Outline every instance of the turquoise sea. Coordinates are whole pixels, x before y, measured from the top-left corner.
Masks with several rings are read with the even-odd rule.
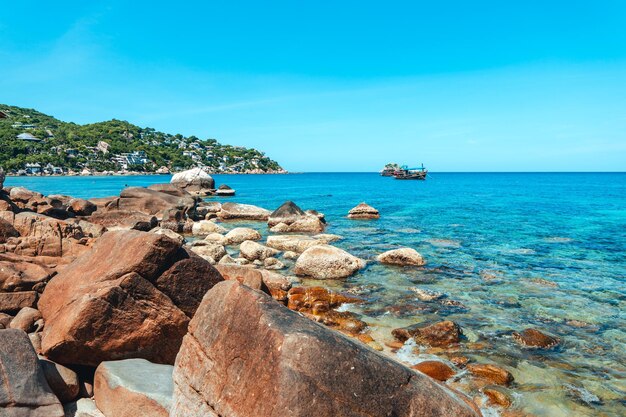
[[[231,200],[273,209],[290,199],[304,209],[315,209],[326,214],[329,232],[345,237],[337,245],[362,258],[372,260],[382,251],[409,245],[424,255],[428,263],[424,268],[394,268],[371,262],[365,270],[345,281],[323,283],[338,289],[347,289],[364,297],[367,304],[347,307],[371,325],[375,339],[381,343],[391,340],[391,328],[445,318],[459,322],[468,341],[458,353],[480,362],[495,362],[512,371],[516,381],[508,391],[519,408],[538,416],[625,416],[626,398],[626,173],[433,173],[428,181],[399,181],[372,173],[312,173],[285,175],[214,175],[217,184],[226,183],[238,191]],[[10,177],[4,185],[20,185],[48,194],[59,193],[82,197],[99,197],[117,194],[126,185],[144,185],[170,181],[168,176],[139,176],[135,177]],[[511,331],[534,327],[562,338],[561,346],[552,351],[534,351],[521,348],[510,339]],[[363,200],[380,211],[382,219],[371,221],[347,220],[347,211]],[[418,300],[411,288],[442,292],[451,303]],[[429,357],[433,351],[402,349],[398,358],[412,364]],[[265,224],[249,223],[267,234]],[[456,385],[472,392],[462,379]],[[494,410],[486,410],[487,415],[497,415]]]

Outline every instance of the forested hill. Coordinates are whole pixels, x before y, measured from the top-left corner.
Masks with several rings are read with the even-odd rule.
[[[212,172],[273,172],[282,171],[280,165],[257,150],[221,144],[214,139],[202,140],[194,136],[185,137],[179,134],[169,134],[150,128],[143,128],[125,121],[115,120],[83,125],[62,121],[35,110],[0,104],[0,164],[5,170],[16,172],[30,166],[45,166],[49,164],[67,171],[86,168],[97,171],[127,170],[153,172],[163,167],[173,170],[185,169],[194,166],[203,166]]]

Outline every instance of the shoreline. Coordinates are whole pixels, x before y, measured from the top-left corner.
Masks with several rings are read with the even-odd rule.
[[[20,175],[12,173],[5,173],[5,176],[15,178],[24,177],[28,178],[33,177],[37,178],[52,177],[58,177],[62,178],[73,177],[112,177],[135,176],[172,176],[178,172],[175,172],[165,174],[161,173],[145,173],[140,172],[136,173],[114,173],[110,174],[96,173],[88,175],[74,174],[30,174]],[[231,172],[206,172],[210,175],[275,175],[300,174],[295,172],[245,172],[241,173]],[[183,172],[185,171],[178,171]]]

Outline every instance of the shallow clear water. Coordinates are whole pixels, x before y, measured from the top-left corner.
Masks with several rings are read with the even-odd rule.
[[[349,307],[373,327],[373,335],[380,343],[391,339],[390,330],[395,327],[445,318],[459,322],[468,341],[459,352],[477,361],[500,363],[512,372],[516,380],[510,391],[518,408],[540,416],[604,416],[625,415],[626,388],[626,173],[433,174],[428,181],[400,181],[365,173],[339,174],[258,175],[248,176],[215,175],[218,184],[226,183],[237,190],[237,196],[228,200],[274,208],[291,199],[304,209],[324,211],[329,224],[327,231],[346,238],[335,244],[369,261],[382,251],[403,246],[415,247],[428,261],[426,268],[394,268],[371,262],[365,270],[345,281],[324,283],[337,289],[358,288],[367,304]],[[7,178],[6,185],[22,185],[46,194],[62,193],[80,197],[115,195],[126,185],[145,185],[170,180],[165,176],[135,177]],[[559,349],[545,352],[522,349],[510,340],[509,331],[535,327],[562,338]],[[363,200],[381,211],[381,220],[356,221],[345,218],[348,210]],[[421,302],[410,289],[415,287],[440,292],[463,306],[447,306],[438,301]],[[410,351],[400,359],[414,363],[422,357]],[[263,223],[253,226],[266,232]]]

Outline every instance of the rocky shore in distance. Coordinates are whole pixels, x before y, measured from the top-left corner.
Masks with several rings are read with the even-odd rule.
[[[357,295],[334,292],[320,286],[306,286],[302,281],[348,278],[368,263],[332,244],[342,237],[325,233],[325,215],[287,202],[273,212],[253,205],[204,201],[198,196],[214,194],[215,184],[210,176],[195,172],[172,178],[173,183],[123,189],[119,196],[86,200],[60,195],[43,195],[17,186],[0,190],[0,362],[2,383],[0,409],[12,416],[294,416],[480,416],[480,406],[491,404],[506,410],[513,403],[505,388],[514,381],[509,371],[494,364],[473,363],[455,351],[463,341],[463,330],[451,320],[393,330],[390,341],[375,341],[366,323],[355,314],[341,309],[342,304],[363,302]],[[423,362],[411,369],[383,353],[383,343],[395,350],[409,348],[417,342],[440,352],[441,359]],[[418,268],[427,261],[411,247],[381,253],[376,262]],[[551,349],[561,341],[533,328],[514,333],[515,342],[532,349]],[[347,215],[356,219],[377,219],[381,213],[362,203]],[[258,230],[237,226],[236,221],[266,222],[270,233],[265,242]],[[471,391],[454,377],[460,373],[470,375]],[[478,387],[480,396],[467,397]],[[0,172],[0,189],[5,176]],[[421,297],[437,297],[425,292]]]

